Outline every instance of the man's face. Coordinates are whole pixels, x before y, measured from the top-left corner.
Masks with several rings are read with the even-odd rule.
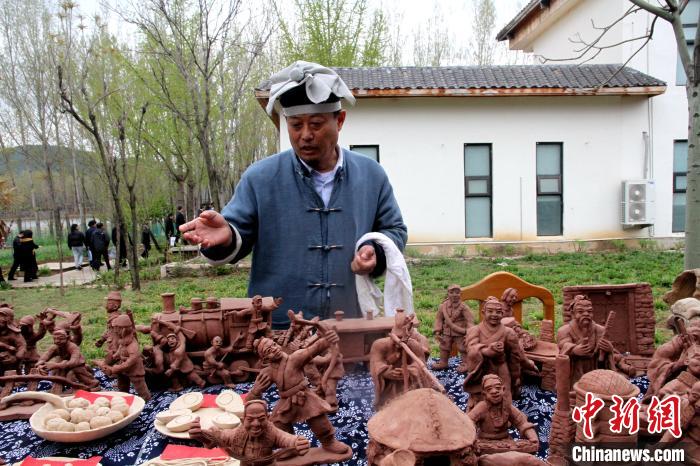
[[[592,322],[593,309],[589,302],[582,302],[577,304],[574,308],[574,316],[576,320],[579,324],[588,325]]]
[[[503,398],[503,392],[504,392],[502,384],[496,380],[488,382],[484,389],[487,401],[492,404],[497,404],[502,402]]]
[[[503,316],[503,312],[501,306],[490,305],[486,307],[485,306],[483,312],[484,316],[484,320],[490,324],[490,325],[495,326],[499,325]]]
[[[287,125],[290,142],[296,154],[310,166],[315,169],[322,163],[333,157],[338,140],[339,134],[345,119],[345,112],[341,110],[336,117],[334,113],[305,114],[287,117]]]
[[[63,333],[57,333],[53,335],[53,337],[54,343],[59,346],[64,346],[67,342],[67,336]]]
[[[700,353],[696,353],[689,358],[688,365],[688,371],[692,374],[697,377],[700,377]]]
[[[696,382],[691,389],[689,396],[689,402],[697,407],[700,401],[700,383]]]
[[[700,326],[692,326],[687,328],[687,332],[691,338],[694,344],[700,344]]]
[[[177,345],[178,340],[177,340],[176,336],[172,335],[169,335],[167,338],[167,343],[170,348],[175,348]]]
[[[268,421],[267,414],[262,404],[257,404],[257,403],[248,407],[246,410],[245,416],[243,421],[244,427],[249,434],[253,437],[258,437],[263,434]]]
[[[222,341],[220,337],[214,337],[212,341],[212,346],[216,348],[220,348],[222,345]]]
[[[266,349],[263,354],[264,358],[272,361],[276,361],[282,358],[282,350],[280,346],[274,343]]]
[[[451,303],[454,305],[458,304],[460,301],[460,289],[456,288],[455,288],[448,290],[448,297]]]
[[[262,299],[260,298],[257,298],[253,299],[252,303],[255,308],[258,309],[262,307]]]
[[[108,312],[112,312],[118,310],[120,306],[120,301],[112,299],[108,299],[106,304],[106,308]]]
[[[9,317],[5,315],[0,315],[0,330],[5,329],[7,326],[9,321]]]

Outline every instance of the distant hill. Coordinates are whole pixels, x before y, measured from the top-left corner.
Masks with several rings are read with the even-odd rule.
[[[6,173],[11,168],[15,174],[20,174],[27,170],[33,171],[38,170],[44,170],[44,165],[41,145],[26,145],[25,150],[27,155],[26,157],[20,147],[7,148],[4,152],[0,151],[0,173]],[[68,165],[72,164],[71,154],[69,148],[58,146],[49,146],[49,156],[52,169],[56,169],[61,164]],[[92,153],[76,149],[77,164],[81,167],[90,166],[94,164],[94,158]],[[7,166],[5,153],[9,154],[9,161],[10,167]]]

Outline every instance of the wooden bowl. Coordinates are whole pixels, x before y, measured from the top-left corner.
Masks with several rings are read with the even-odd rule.
[[[128,415],[118,422],[102,427],[85,431],[75,432],[50,431],[45,429],[44,424],[45,417],[57,407],[50,403],[46,403],[30,417],[29,421],[31,429],[40,437],[47,440],[63,443],[79,443],[91,441],[105,437],[125,427],[137,418],[144,408],[145,404],[145,399],[133,395],[134,399],[129,409]],[[97,392],[97,394],[101,394],[113,396],[131,396],[130,394],[119,392],[108,391],[106,392]],[[67,397],[64,401],[68,401],[74,397]]]

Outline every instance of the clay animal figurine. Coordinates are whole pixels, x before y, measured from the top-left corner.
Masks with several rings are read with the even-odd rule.
[[[189,429],[190,438],[201,441],[208,448],[218,447],[224,449],[227,453],[241,462],[241,466],[271,466],[276,464],[276,459],[283,456],[307,455],[310,447],[308,439],[288,433],[276,427],[269,419],[266,402],[262,400],[251,400],[245,404],[242,424],[234,429],[221,430],[217,428],[202,430],[198,419]]]
[[[444,388],[426,366],[424,358],[424,346],[412,336],[413,322],[413,316],[406,316],[403,311],[397,310],[395,317],[395,324],[389,336],[378,339],[373,343],[370,352],[370,371],[374,385],[375,393],[374,405],[377,410],[384,406],[387,402],[408,391],[419,388],[433,388],[444,393]]]
[[[131,384],[139,396],[147,401],[151,398],[150,392],[145,382],[145,370],[135,333],[135,329],[133,323],[128,315],[121,315],[112,320],[112,326],[118,338],[117,344],[118,348],[111,364],[104,363],[101,367],[102,371],[109,377],[117,376],[117,382],[119,391],[128,393]]]
[[[647,373],[650,383],[647,393],[644,398],[649,398],[653,395],[657,394],[662,387],[671,380],[675,378],[685,369],[689,350],[696,345],[700,345],[700,320],[691,321],[687,328],[684,321],[680,320],[675,321],[679,334],[671,338],[671,340],[658,347],[654,353],[648,367]]]
[[[322,452],[315,451],[314,455],[321,453],[327,455],[326,462],[344,461],[352,455],[350,447],[334,438],[335,430],[327,416],[332,410],[330,405],[309,388],[304,373],[304,366],[310,363],[312,359],[340,341],[336,332],[319,326],[320,338],[305,349],[300,349],[290,354],[286,354],[279,345],[269,338],[264,337],[256,341],[255,348],[264,365],[248,395],[249,399],[259,399],[264,391],[273,383],[277,386],[280,398],[273,410],[271,418],[275,426],[292,434],[294,423],[306,422],[321,444]]]
[[[502,324],[503,312],[503,304],[496,297],[488,297],[483,304],[483,318],[479,324],[470,328],[467,333],[467,367],[468,371],[464,381],[464,388],[470,395],[468,402],[469,408],[473,407],[481,398],[481,378],[488,374],[494,374],[499,376],[503,382],[505,390],[505,397],[509,404],[519,390],[523,370],[537,372],[534,362],[526,356],[514,331]]]
[[[20,333],[20,329],[15,326],[14,321],[14,312],[12,308],[8,307],[0,307],[0,376],[9,370],[18,370],[20,362],[25,358],[26,348],[26,344]]]
[[[439,344],[440,352],[440,359],[438,363],[433,364],[432,369],[437,370],[442,370],[448,368],[448,359],[452,349],[453,345],[456,345],[461,355],[461,362],[457,369],[458,372],[466,372],[466,358],[465,337],[468,328],[474,325],[474,321],[472,313],[469,307],[461,301],[460,293],[461,289],[459,285],[449,285],[447,292],[447,298],[439,307],[435,319],[433,333]]]
[[[37,368],[44,373],[48,372],[54,376],[72,378],[94,390],[99,389],[99,383],[94,377],[93,373],[86,365],[85,359],[77,345],[70,341],[68,335],[65,330],[57,329],[52,334],[54,343],[40,358],[37,364]],[[64,391],[62,385],[55,383],[50,391],[55,394],[60,394]]]
[[[497,453],[511,451],[521,451],[531,453],[537,451],[539,444],[534,424],[530,423],[525,415],[511,404],[504,396],[505,386],[499,375],[489,374],[482,378],[482,392],[484,399],[478,402],[467,414],[474,422],[477,428],[477,443],[482,453]],[[525,441],[510,439],[508,431],[511,427],[516,428]]]
[[[586,373],[592,370],[599,369],[616,370],[634,376],[635,369],[625,363],[621,356],[614,348],[607,336],[608,330],[614,323],[614,311],[610,312],[605,326],[599,325],[593,321],[593,309],[591,301],[585,295],[576,295],[570,306],[572,318],[570,322],[562,326],[557,333],[557,337],[560,354],[569,356],[571,364],[571,376],[570,380],[571,388]]]
[[[183,387],[180,380],[182,378],[202,388],[207,384],[196,372],[193,364],[186,351],[187,329],[169,322],[161,320],[160,323],[164,325],[171,330],[171,333],[167,334],[165,340],[161,342],[161,348],[164,352],[166,369],[164,375],[171,379],[171,384],[170,391],[180,391]]]
[[[212,346],[206,350],[204,356],[203,369],[207,376],[210,383],[217,383],[214,379],[216,377],[223,381],[226,386],[231,387],[235,386],[232,381],[231,374],[223,360],[225,357],[233,351],[233,345],[223,348],[223,339],[219,336],[215,336],[211,342]],[[243,376],[242,371],[236,374],[236,376]]]

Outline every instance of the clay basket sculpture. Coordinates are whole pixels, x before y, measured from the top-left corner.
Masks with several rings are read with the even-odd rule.
[[[38,436],[47,440],[64,443],[82,443],[105,437],[127,426],[137,418],[144,408],[146,402],[143,398],[126,393],[113,391],[105,392],[93,392],[97,395],[118,396],[133,396],[133,401],[126,416],[118,422],[103,427],[82,431],[74,432],[50,431],[45,428],[45,418],[51,412],[57,409],[67,409],[67,402],[75,397],[61,397],[50,393],[27,391],[8,396],[3,401],[10,402],[28,400],[39,400],[47,402],[29,418],[29,422],[32,429]]]

